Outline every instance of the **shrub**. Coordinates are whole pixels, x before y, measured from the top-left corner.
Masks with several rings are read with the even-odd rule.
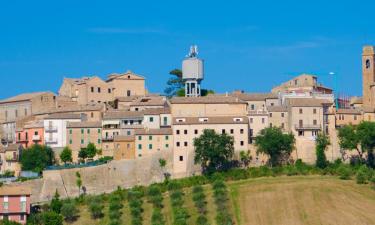
[[[63,223],[63,217],[59,214],[53,211],[42,212],[42,221],[43,225],[62,225]]]
[[[340,165],[338,169],[337,170],[338,174],[340,179],[345,180],[349,180],[351,177],[351,173],[350,169],[346,166],[344,165]]]
[[[75,203],[71,201],[66,201],[63,205],[61,209],[61,215],[64,217],[67,222],[71,222],[75,221],[77,217],[79,212],[77,208],[76,207]]]
[[[362,165],[358,170],[356,176],[356,182],[359,184],[363,184],[367,183],[367,180],[370,180],[372,175],[372,171],[365,165]]]
[[[60,196],[57,190],[56,190],[53,198],[50,205],[51,210],[59,214],[61,210],[63,204],[60,199]]]
[[[104,207],[102,199],[100,196],[94,196],[96,197],[92,197],[89,201],[89,210],[93,219],[97,219],[103,217],[103,211]]]
[[[207,225],[209,224],[208,221],[207,217],[204,215],[200,215],[197,217],[196,224],[199,225]]]

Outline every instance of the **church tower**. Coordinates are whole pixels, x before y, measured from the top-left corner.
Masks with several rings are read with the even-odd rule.
[[[364,46],[363,49],[362,58],[362,62],[363,84],[363,103],[364,107],[373,108],[375,108],[375,55],[374,46]]]

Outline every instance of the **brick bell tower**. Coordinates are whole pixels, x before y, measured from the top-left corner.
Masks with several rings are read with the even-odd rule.
[[[362,59],[362,63],[363,85],[363,106],[369,108],[375,108],[375,55],[374,46],[365,46],[363,48]]]

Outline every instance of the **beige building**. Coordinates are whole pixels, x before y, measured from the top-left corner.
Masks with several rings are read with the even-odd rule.
[[[20,154],[22,150],[22,146],[17,144],[9,144],[8,146],[4,146],[0,145],[0,174],[2,174],[6,172],[6,171],[10,171],[15,173],[15,176],[19,176],[19,174],[21,170],[21,165],[19,164],[19,160]]]
[[[244,116],[209,117],[204,116],[200,117],[173,117],[173,136],[174,140],[173,149],[173,169],[175,177],[180,177],[189,176],[195,173],[200,173],[200,165],[194,165],[194,147],[193,143],[195,138],[199,137],[205,129],[214,129],[218,134],[225,133],[234,137],[234,144],[235,154],[238,158],[239,151],[244,150],[248,150],[248,118]]]
[[[23,94],[0,101],[0,119],[1,129],[0,133],[2,137],[1,138],[3,142],[14,143],[15,139],[16,123],[17,122],[36,114],[43,110],[47,109],[51,109],[55,108],[55,95],[50,92],[38,92],[34,93]]]
[[[134,136],[123,136],[119,135],[114,137],[114,149],[113,154],[114,160],[131,159],[135,159],[135,140]]]
[[[89,143],[94,143],[97,149],[102,149],[102,126],[101,122],[68,122],[66,132],[67,130],[67,145],[72,151],[73,162],[78,162],[78,153],[82,148],[86,148]],[[103,156],[112,156],[112,152],[101,151]]]
[[[168,152],[172,153],[173,145],[173,134],[171,128],[162,128],[158,129],[139,129],[135,130],[135,158],[145,157],[149,156],[158,152]]]
[[[212,116],[246,116],[247,112],[247,103],[241,100],[237,97],[227,96],[209,95],[209,96],[193,98],[189,97],[175,97],[170,100],[171,106],[171,113],[173,117],[189,117]]]
[[[329,88],[324,86],[317,81],[317,77],[313,75],[307,74],[302,74],[298,76],[286,82],[285,82],[278,86],[272,89],[272,93],[292,93],[290,92],[301,93],[308,92],[312,93],[314,92],[326,94],[331,94],[333,90]]]
[[[92,103],[106,103],[113,102],[116,98],[120,97],[139,96],[143,96],[146,94],[145,85],[145,79],[141,76],[128,71],[128,72],[121,74],[113,74],[109,75],[107,80],[105,81],[100,78],[96,76],[90,77],[85,77],[77,79],[73,78],[65,78],[61,87],[59,91],[59,95],[65,97],[69,97],[80,105],[86,105]]]

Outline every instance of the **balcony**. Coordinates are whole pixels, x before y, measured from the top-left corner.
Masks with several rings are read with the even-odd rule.
[[[122,129],[140,129],[144,128],[142,124],[121,124],[120,127]]]
[[[33,141],[40,141],[41,139],[40,135],[33,135],[32,138]]]
[[[49,126],[45,128],[45,132],[48,133],[52,133],[57,132],[58,128],[57,130],[57,127],[53,126]]]
[[[102,140],[104,142],[109,142],[114,140],[114,137],[112,136],[105,136],[107,137],[103,137]]]
[[[295,130],[321,130],[321,125],[319,124],[313,125],[315,124],[299,124],[297,125],[296,123],[295,128]]]
[[[45,144],[49,145],[53,144],[57,144],[58,142],[58,140],[56,139],[46,139],[45,142]]]
[[[22,139],[18,139],[17,138],[16,143],[21,143],[28,142],[28,138],[20,138]]]
[[[268,115],[268,112],[265,110],[261,110],[263,109],[259,110],[248,110],[248,115]]]

